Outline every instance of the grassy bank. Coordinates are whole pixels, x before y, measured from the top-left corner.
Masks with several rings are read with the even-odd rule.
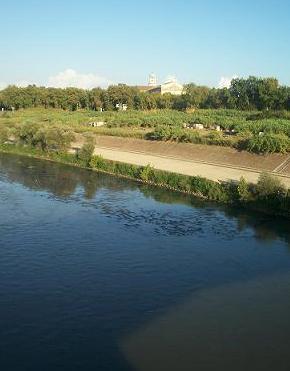
[[[266,174],[262,174],[257,185],[248,184],[242,177],[239,183],[220,183],[196,176],[189,176],[158,170],[148,166],[139,166],[113,161],[107,160],[99,156],[92,156],[93,146],[88,143],[84,145],[83,149],[76,155],[61,151],[45,151],[31,146],[0,144],[0,152],[22,155],[66,164],[126,178],[132,180],[157,186],[184,193],[193,195],[202,199],[229,204],[233,204],[256,210],[262,211],[274,215],[280,215],[290,218],[290,191],[285,189],[279,181],[279,180]]]

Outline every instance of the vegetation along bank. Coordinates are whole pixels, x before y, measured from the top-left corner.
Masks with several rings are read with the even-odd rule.
[[[35,133],[18,133],[16,144],[10,144],[2,141],[0,145],[0,152],[13,153],[59,162],[128,178],[133,180],[167,188],[173,190],[190,194],[208,200],[224,203],[233,204],[258,210],[271,214],[280,215],[290,218],[290,191],[284,187],[278,179],[266,173],[262,173],[256,185],[248,184],[242,177],[238,183],[222,183],[216,182],[197,176],[189,176],[157,170],[148,165],[146,166],[139,166],[103,159],[102,157],[93,155],[94,147],[93,138],[88,137],[87,141],[79,151],[75,154],[67,153],[74,136],[73,133],[62,130],[40,131],[39,130]]]

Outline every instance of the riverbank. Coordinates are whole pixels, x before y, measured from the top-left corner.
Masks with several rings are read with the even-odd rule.
[[[113,148],[95,146],[94,154],[102,157],[108,160],[117,161],[142,166],[149,164],[156,169],[167,171],[189,176],[199,176],[217,182],[238,182],[242,176],[249,183],[256,184],[258,181],[261,174],[264,170],[257,170],[249,168],[233,166],[212,162],[199,161],[173,157],[166,155],[158,155],[154,153],[148,153],[137,151],[121,150]],[[269,172],[282,182],[286,188],[290,188],[290,176],[271,172]]]
[[[277,170],[289,158],[289,154],[272,153],[270,154],[257,154],[239,150],[232,148],[212,145],[185,143],[170,141],[156,141],[132,138],[124,138],[112,136],[95,135],[95,144],[97,148],[104,148],[117,150],[121,152],[133,152],[181,160],[193,162],[205,163],[219,166],[235,168],[242,170],[246,170],[260,172],[266,171],[280,175],[286,175],[290,176],[290,167],[278,172]],[[83,135],[76,135],[75,145],[81,147],[84,142]]]
[[[0,152],[15,154],[56,162],[100,172],[156,186],[183,193],[189,194],[202,199],[207,200],[230,204],[237,204],[240,206],[264,212],[268,214],[279,215],[290,218],[290,198],[289,191],[276,189],[273,188],[273,193],[269,192],[259,193],[258,187],[254,187],[243,180],[237,183],[231,182],[216,182],[202,177],[185,175],[156,169],[148,165],[144,166],[136,165],[115,161],[105,159],[100,156],[94,156],[90,155],[87,159],[74,154],[62,152],[46,152],[36,148],[27,146],[19,146],[7,144],[2,144],[0,147]],[[268,184],[261,184],[265,188]]]

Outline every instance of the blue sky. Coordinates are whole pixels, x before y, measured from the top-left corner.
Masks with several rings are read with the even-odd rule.
[[[0,24],[0,86],[10,83],[24,84],[31,83],[60,86],[67,84],[89,87],[100,84],[124,82],[129,84],[146,83],[148,74],[152,71],[156,73],[160,82],[170,75],[175,75],[182,82],[191,82],[217,87],[222,77],[229,78],[235,75],[242,77],[250,75],[277,77],[282,84],[290,85],[290,0],[284,0],[145,0],[140,1],[125,0],[121,1],[113,0],[100,1],[86,0],[79,1],[71,0],[20,0],[8,1],[0,0],[1,17]]]

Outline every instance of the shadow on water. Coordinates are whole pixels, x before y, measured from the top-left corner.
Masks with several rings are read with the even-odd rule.
[[[22,267],[27,277],[40,278],[41,284],[25,294],[20,291],[9,299],[10,292],[16,287],[8,283],[7,294],[4,287],[5,271],[0,274],[0,293],[4,294],[0,300],[0,315],[3,323],[12,323],[20,329],[23,321],[31,325],[31,329],[25,328],[15,343],[10,328],[5,329],[15,347],[6,344],[5,355],[7,361],[13,359],[14,371],[23,370],[23,364],[30,364],[29,371],[41,370],[151,370],[258,370],[258,358],[249,369],[248,362],[237,364],[239,360],[247,358],[258,343],[263,344],[256,351],[261,358],[271,346],[270,333],[284,345],[278,345],[272,360],[284,355],[289,339],[283,336],[283,329],[287,329],[287,320],[289,284],[287,252],[273,257],[260,246],[276,246],[273,242],[290,245],[289,221],[198,200],[192,197],[73,167],[18,156],[0,155],[0,181],[23,185],[28,189],[43,193],[57,202],[71,205],[78,204],[77,213],[83,212],[86,220],[80,227],[82,234],[94,238],[100,238],[90,233],[97,217],[95,210],[106,220],[118,221],[113,226],[123,238],[118,244],[127,246],[128,252],[122,252],[116,258],[117,250],[111,249],[107,238],[100,242],[108,245],[108,251],[96,244],[92,250],[88,241],[84,241],[68,226],[55,227],[45,224],[45,233],[58,234],[60,239],[69,230],[77,246],[43,246],[43,251],[57,250],[57,257],[44,254],[43,263],[41,252],[35,251],[40,260],[39,266],[48,270],[38,274],[29,270],[29,257]],[[79,283],[79,265],[90,271]],[[38,325],[47,336],[42,341],[47,348],[40,344]],[[63,292],[53,292],[63,281],[68,283]],[[278,319],[269,322],[269,309],[276,313]],[[254,255],[247,243],[258,242]],[[140,240],[141,247],[132,245],[131,236]],[[23,350],[17,359],[13,356],[17,346]],[[232,338],[241,351],[231,350]],[[96,264],[100,271],[94,271],[94,259],[101,261]],[[33,244],[44,237],[35,234]],[[209,236],[212,240],[203,246],[202,242]],[[81,243],[86,253],[78,253]],[[229,349],[228,365],[224,360]],[[166,243],[171,244],[166,252],[164,247]],[[34,349],[41,351],[32,356]],[[271,369],[264,363],[264,370]],[[283,281],[279,290],[275,288]],[[68,317],[67,308],[72,310]],[[68,290],[72,284],[73,293]],[[215,247],[217,240],[221,246]],[[42,284],[47,286],[45,293]],[[67,258],[68,250],[72,254]],[[8,245],[7,254],[11,253]],[[95,255],[98,248],[100,255]],[[32,307],[36,312],[30,313]],[[56,276],[50,274],[51,269]]]

